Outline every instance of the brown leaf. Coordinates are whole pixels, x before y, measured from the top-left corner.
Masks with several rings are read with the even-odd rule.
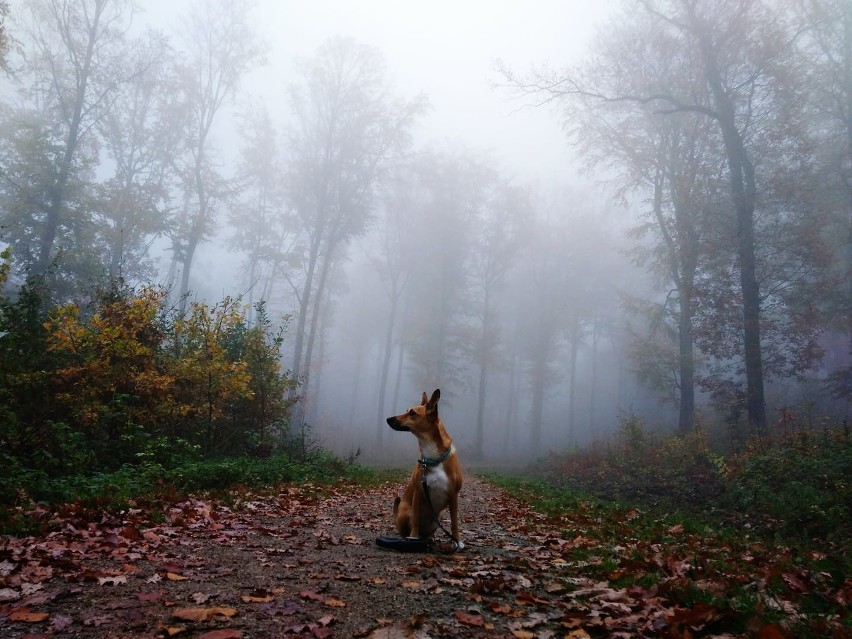
[[[188,580],[188,577],[175,573],[171,572],[167,572],[166,575],[166,579],[170,580],[171,581],[179,581]]]
[[[274,597],[270,595],[263,596],[243,595],[242,594],[241,599],[244,603],[268,603],[273,601]]]
[[[346,607],[346,603],[337,599],[329,598],[324,601],[325,605],[333,607]]]
[[[215,630],[212,630],[199,635],[198,639],[241,639],[243,635],[241,631],[233,629],[219,629]]]
[[[314,591],[302,591],[298,594],[301,598],[310,600],[314,601],[323,602],[326,600],[326,597]]]
[[[484,626],[484,618],[478,614],[470,614],[463,611],[456,610],[455,615],[459,622],[465,625],[479,627]]]
[[[585,630],[581,629],[576,629],[571,632],[565,636],[565,639],[591,639],[589,634]]]
[[[14,611],[9,615],[9,620],[15,622],[37,623],[43,621],[49,617],[49,613],[45,612],[32,612],[26,608],[22,608]]]
[[[513,630],[510,634],[517,639],[535,639],[535,633],[530,631],[522,630]]]
[[[214,618],[218,616],[231,617],[237,615],[237,610],[233,608],[219,607],[213,607],[209,608],[185,608],[175,609],[172,613],[172,617],[186,621],[203,622]]]

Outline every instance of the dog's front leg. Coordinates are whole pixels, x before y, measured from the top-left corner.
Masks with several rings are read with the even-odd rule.
[[[411,500],[411,509],[409,518],[410,528],[409,537],[420,537],[421,514],[424,506],[422,496],[422,492],[418,482],[417,486],[413,492]]]
[[[449,497],[449,507],[451,523],[451,532],[454,539],[457,543],[457,550],[463,550],[464,545],[460,537],[458,513],[458,493],[452,493]]]

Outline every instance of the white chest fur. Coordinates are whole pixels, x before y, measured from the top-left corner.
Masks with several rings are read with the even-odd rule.
[[[443,463],[429,469],[426,476],[426,481],[433,509],[437,513],[446,507],[448,503],[448,488],[449,480],[444,468]]]

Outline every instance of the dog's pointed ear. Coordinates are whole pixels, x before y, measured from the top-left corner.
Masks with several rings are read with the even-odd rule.
[[[426,404],[427,411],[432,412],[436,412],[439,399],[440,399],[440,389],[436,389],[433,393],[431,397]],[[424,400],[425,398],[425,392],[424,394]]]
[[[422,398],[421,405],[426,405],[428,400],[427,397],[427,393],[426,395],[425,390],[422,394]]]

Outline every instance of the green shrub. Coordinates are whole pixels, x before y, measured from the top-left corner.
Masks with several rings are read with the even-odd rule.
[[[809,536],[848,538],[852,535],[852,439],[845,430],[828,430],[820,432],[802,432],[789,435],[770,445],[752,445],[744,452],[733,457],[729,462],[730,468],[723,504],[729,510],[743,512],[773,521],[787,532],[802,533]]]

